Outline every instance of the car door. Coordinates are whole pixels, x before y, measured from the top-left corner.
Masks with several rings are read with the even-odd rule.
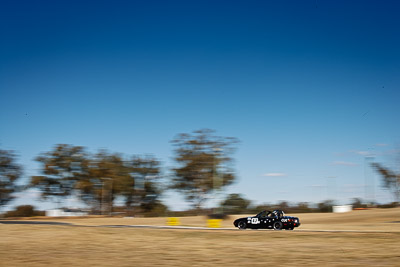
[[[268,225],[268,219],[267,214],[262,215],[264,216],[260,216],[259,221],[260,219],[260,228],[266,229],[270,227],[268,227],[269,223]]]
[[[273,228],[273,223],[275,222],[276,218],[274,214],[270,212],[266,217],[265,222],[265,228],[269,229]]]
[[[257,216],[253,216],[255,217],[249,217],[248,219],[248,223],[247,223],[250,229],[251,228],[256,229],[260,228],[261,224],[260,218]]]

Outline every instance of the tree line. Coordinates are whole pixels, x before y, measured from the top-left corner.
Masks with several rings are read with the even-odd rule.
[[[160,214],[165,212],[168,208],[159,200],[162,193],[167,190],[175,190],[183,194],[187,201],[191,203],[193,212],[204,211],[203,206],[209,195],[222,190],[234,182],[236,178],[233,166],[233,156],[238,142],[237,138],[217,136],[214,130],[202,129],[197,131],[177,135],[171,142],[173,146],[173,157],[175,165],[169,168],[170,173],[166,174],[161,161],[152,155],[126,155],[102,149],[95,153],[89,153],[85,147],[65,144],[58,144],[52,150],[39,154],[35,159],[40,165],[40,174],[30,177],[28,184],[21,186],[17,186],[18,179],[22,177],[22,167],[17,162],[17,155],[12,151],[0,150],[0,208],[13,200],[15,192],[32,188],[38,188],[43,199],[61,203],[67,198],[73,196],[77,197],[90,208],[92,214],[111,214],[114,210],[113,202],[119,197],[124,203],[123,211],[127,214],[149,213],[154,212]],[[238,194],[230,194],[220,205],[225,213],[239,213],[276,207],[286,210],[305,212],[316,211],[328,211],[333,204],[332,200],[318,204],[318,209],[309,207],[307,203],[300,203],[292,206],[283,201],[277,206],[267,204],[255,206]],[[396,203],[400,202],[400,174],[393,171],[376,162],[370,165],[381,175],[383,184],[393,195]],[[121,210],[121,206],[116,209]]]
[[[29,186],[40,190],[42,198],[57,201],[61,201],[65,198],[75,195],[88,206],[91,207],[92,213],[106,213],[112,211],[112,204],[117,196],[123,197],[128,212],[132,211],[134,204],[141,203],[141,209],[148,209],[159,203],[158,198],[161,191],[158,181],[161,177],[160,172],[160,162],[152,156],[134,156],[126,158],[120,153],[113,153],[106,150],[101,150],[97,153],[93,154],[88,153],[84,147],[61,144],[55,147],[52,151],[46,152],[37,157],[35,160],[41,164],[41,175],[32,177]]]
[[[152,155],[134,155],[128,156],[120,153],[116,153],[103,149],[95,153],[89,153],[85,147],[66,144],[58,144],[52,150],[40,154],[35,159],[40,165],[40,174],[30,177],[28,184],[23,189],[38,188],[43,199],[61,203],[68,197],[76,196],[91,209],[91,214],[107,214],[112,212],[114,200],[119,196],[124,202],[124,207],[127,214],[145,213],[154,210],[164,211],[167,207],[159,200],[163,191],[173,189],[182,193],[195,209],[201,210],[210,193],[221,190],[235,181],[232,153],[236,150],[237,138],[216,136],[214,130],[202,129],[191,133],[179,134],[172,141],[175,165],[169,169],[171,173],[167,175],[163,170],[161,161]],[[22,168],[16,161],[16,154],[12,151],[0,150],[0,178],[0,205],[5,205],[14,198],[13,193],[21,189],[16,186],[16,182],[22,175]]]
[[[333,206],[337,205],[334,200],[326,200],[319,203],[297,202],[299,203],[289,203],[286,201],[281,201],[275,204],[270,203],[256,204],[252,203],[252,201],[242,196],[241,194],[233,193],[234,194],[229,194],[226,198],[221,204],[225,214],[255,214],[263,210],[268,210],[272,211],[277,209],[285,211],[287,213],[294,213],[333,212]],[[353,209],[363,209],[372,207],[381,208],[391,208],[396,207],[398,203],[396,202],[386,204],[368,203],[359,198],[353,198],[349,204],[352,205]]]

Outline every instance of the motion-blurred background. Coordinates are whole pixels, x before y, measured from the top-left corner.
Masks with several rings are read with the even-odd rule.
[[[0,146],[1,151],[0,190],[1,212],[14,211],[18,206],[31,205],[39,211],[61,208],[75,209],[92,214],[113,214],[163,216],[175,213],[248,213],[276,207],[289,211],[330,211],[332,205],[353,204],[355,208],[396,206],[399,199],[399,133],[400,61],[399,2],[393,1],[311,1],[1,1],[0,6]],[[20,207],[34,213],[32,207]]]

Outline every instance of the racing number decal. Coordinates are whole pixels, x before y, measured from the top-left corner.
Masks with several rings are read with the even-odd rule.
[[[252,224],[259,224],[260,222],[258,218],[252,218],[251,221]]]

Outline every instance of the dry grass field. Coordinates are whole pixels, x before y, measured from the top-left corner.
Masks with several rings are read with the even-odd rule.
[[[219,265],[240,266],[263,266],[271,264],[287,265],[330,266],[400,266],[400,222],[400,209],[354,211],[344,214],[298,214],[303,225],[294,231],[249,230],[242,231],[238,230],[233,231],[152,229],[130,228],[86,227],[97,225],[142,225],[146,224],[165,225],[165,218],[103,218],[57,219],[56,221],[71,222],[80,226],[22,225],[0,224],[0,266],[157,266],[204,266]],[[206,221],[201,217],[189,217],[180,219],[183,225],[204,226]],[[309,232],[304,230],[361,230],[364,232]],[[234,216],[222,226],[229,228]]]

